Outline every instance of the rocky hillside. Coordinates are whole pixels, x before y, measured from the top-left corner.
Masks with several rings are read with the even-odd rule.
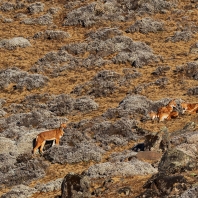
[[[198,114],[182,114],[181,102],[198,103],[198,0],[54,0],[0,0],[0,154],[0,197],[5,198],[84,198],[101,197],[110,198],[115,197],[146,198],[178,197],[182,198],[197,197],[198,191]],[[51,146],[51,142],[46,142],[42,156],[38,153],[32,156],[33,141],[40,132],[60,127],[60,123],[68,123],[59,146]],[[161,122],[153,121],[148,117],[148,113],[168,104],[174,98],[176,102],[179,114],[177,118]]]

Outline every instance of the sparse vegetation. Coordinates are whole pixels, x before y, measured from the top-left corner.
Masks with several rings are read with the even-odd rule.
[[[198,121],[197,102],[198,88],[197,84],[198,76],[198,19],[198,1],[192,0],[96,0],[71,0],[65,1],[55,0],[41,1],[29,0],[22,1],[16,0],[0,1],[0,129],[0,197],[54,198],[62,195],[62,198],[73,197],[91,198],[96,197],[110,198],[115,197],[179,197],[183,198],[197,196],[198,168],[197,158],[198,152]],[[67,124],[59,145],[51,146],[51,142],[47,141],[43,149],[43,155],[36,154],[32,157],[33,140],[40,132],[52,130],[59,127],[62,122]],[[168,113],[164,109],[174,99],[174,110],[171,106],[167,120],[159,122],[159,112]],[[155,113],[155,119],[151,119],[150,112]]]

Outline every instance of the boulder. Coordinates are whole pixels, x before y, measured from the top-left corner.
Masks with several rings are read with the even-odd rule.
[[[155,21],[154,19],[147,17],[148,18],[144,18],[140,20],[138,20],[131,26],[126,30],[127,33],[131,33],[138,32],[145,34],[151,33],[155,33],[159,31],[163,31],[164,30],[164,26],[163,22],[159,21]]]
[[[85,175],[90,177],[93,178],[100,178],[117,176],[121,175],[126,177],[131,176],[138,175],[153,174],[157,172],[158,171],[149,164],[150,163],[140,161],[140,160],[133,158],[128,162],[118,162],[114,163],[108,162],[97,164],[89,167],[84,173]]]
[[[30,42],[26,39],[22,37],[15,37],[11,39],[6,39],[0,40],[0,48],[5,48],[9,50],[13,50],[17,48],[18,47],[24,48],[27,47],[31,46]]]
[[[44,4],[40,2],[35,2],[37,3],[30,4],[27,8],[27,9],[30,14],[34,14],[39,13],[44,11],[44,7],[45,5]]]
[[[178,194],[180,194],[184,191],[186,190],[187,186],[186,184],[187,182],[184,176],[176,174],[174,175],[167,175],[158,173],[158,174],[153,175],[144,185],[143,187],[147,189],[142,193],[138,197],[144,198],[142,197],[169,197],[170,195],[174,196],[172,195],[178,196]]]
[[[181,173],[188,170],[194,170],[198,167],[198,163],[196,159],[197,158],[193,158],[189,155],[180,150],[176,149],[169,149],[171,150],[167,150],[162,157],[158,167],[159,172],[164,172],[169,174],[180,173]]]
[[[91,195],[88,191],[89,189],[90,181],[85,176],[78,174],[70,173],[66,175],[62,183],[61,188],[61,198],[87,198],[91,197]]]
[[[12,188],[9,192],[2,195],[1,198],[17,198],[15,197],[22,198],[28,198],[32,196],[33,194],[37,192],[38,191],[34,188],[32,188],[22,184],[21,184],[19,185],[18,185]]]

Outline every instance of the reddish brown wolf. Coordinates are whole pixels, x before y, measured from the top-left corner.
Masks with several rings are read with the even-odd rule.
[[[181,103],[182,110],[182,114],[185,114],[183,113],[187,112],[191,114],[195,114],[198,110],[198,104],[196,103]]]
[[[159,122],[162,121],[164,121],[166,119],[170,120],[170,119],[178,116],[180,114],[176,111],[173,111],[173,108],[177,106],[177,105],[174,99],[172,100],[168,103],[169,104],[163,107],[159,108],[157,114],[159,118]]]
[[[62,123],[59,128],[53,130],[42,132],[41,133],[37,135],[36,140],[36,141],[35,145],[33,149],[33,154],[35,154],[36,150],[40,147],[39,151],[40,151],[41,154],[43,152],[43,148],[45,144],[45,142],[51,140],[55,140],[57,145],[59,144],[60,139],[63,135],[64,133],[63,129],[66,128],[66,124],[64,123]]]

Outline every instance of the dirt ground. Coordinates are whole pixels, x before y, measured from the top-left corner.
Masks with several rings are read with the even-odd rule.
[[[191,0],[179,0],[179,9],[183,9],[185,12],[178,14],[173,14],[169,11],[164,14],[154,14],[152,18],[163,20],[165,24],[165,30],[157,33],[142,34],[140,33],[125,33],[125,28],[134,22],[133,18],[131,21],[116,24],[123,33],[134,40],[144,42],[149,45],[155,54],[163,57],[163,61],[157,64],[152,63],[136,70],[142,74],[141,78],[134,79],[128,88],[124,87],[110,96],[102,98],[96,98],[95,100],[99,105],[99,109],[91,113],[71,115],[66,117],[71,121],[79,121],[86,118],[91,118],[102,115],[107,109],[117,107],[130,90],[142,83],[154,82],[159,77],[154,77],[151,73],[159,66],[168,66],[172,68],[162,76],[167,77],[169,81],[164,87],[155,86],[151,86],[142,91],[141,94],[154,101],[166,98],[172,98],[181,99],[190,102],[197,102],[197,95],[190,96],[186,94],[188,89],[198,85],[197,81],[190,79],[185,76],[174,74],[173,70],[178,66],[198,59],[198,54],[189,53],[190,48],[198,39],[198,33],[194,34],[192,39],[187,42],[182,41],[174,43],[170,41],[164,42],[167,37],[173,36],[174,32],[178,30],[178,24],[184,26],[191,23],[198,27],[198,9],[189,10],[186,6],[190,4]],[[85,28],[78,26],[74,27],[66,26],[62,26],[64,14],[61,10],[56,17],[54,22],[59,30],[67,31],[72,37],[65,39],[61,42],[50,40],[45,40],[39,39],[35,40],[31,38],[35,33],[45,30],[47,26],[31,25],[21,24],[19,20],[9,23],[4,23],[0,20],[0,39],[6,38],[6,39],[18,36],[22,36],[29,39],[32,46],[30,47],[13,50],[7,50],[0,47],[0,69],[5,69],[11,67],[17,67],[25,71],[29,70],[39,58],[52,51],[56,51],[66,44],[74,42],[81,42],[85,40],[85,35],[91,30],[96,30],[100,27],[96,25],[89,28]],[[101,68],[95,68],[91,70],[83,69],[82,68],[77,71],[65,71],[62,76],[54,77],[47,76],[50,78],[48,85],[41,89],[29,91],[24,90],[19,93],[10,86],[5,90],[0,90],[0,98],[6,99],[6,107],[13,103],[20,103],[27,95],[39,93],[62,94],[70,94],[74,87],[90,80],[101,70],[112,70],[122,75],[123,68],[132,66],[125,64],[108,64]],[[61,165],[57,164],[53,164],[47,169],[47,173],[45,177],[39,180],[33,182],[29,185],[32,187],[39,183],[46,183],[55,179],[64,177],[67,173],[71,172],[80,173],[95,162],[83,163]],[[198,115],[183,115],[173,120],[160,123],[148,121],[143,123],[139,123],[140,127],[148,130],[157,132],[165,126],[167,127],[170,133],[181,128],[191,121],[198,123]],[[136,189],[133,193],[134,197],[143,191],[142,185],[151,176],[148,175],[144,176],[139,176],[131,178],[125,178],[124,184],[136,185]],[[53,198],[60,195],[60,191],[40,194],[36,194],[31,198]],[[122,147],[116,147],[103,156],[103,162],[112,152],[125,150],[130,148],[136,143],[132,141],[129,145]],[[0,12],[4,17],[13,18],[16,12],[11,11],[9,12]],[[62,1],[58,0],[54,0],[53,7],[59,7],[63,5]],[[51,1],[45,1],[41,0],[45,5],[45,11],[51,7]],[[109,22],[104,22],[104,27],[108,27]],[[0,193],[0,195],[8,190],[4,188]],[[114,178],[121,181],[123,178]],[[107,196],[112,198],[112,195]],[[92,1],[85,1],[87,3]],[[19,10],[25,12],[27,11]]]

